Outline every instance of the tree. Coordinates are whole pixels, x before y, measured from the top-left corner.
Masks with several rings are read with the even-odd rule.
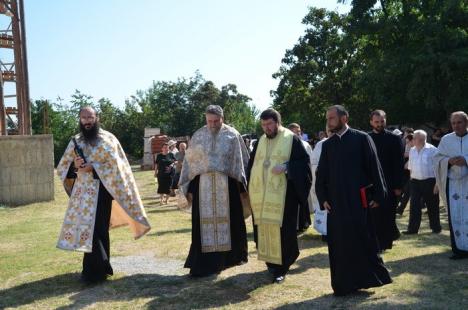
[[[224,108],[226,121],[233,125],[240,131],[244,133],[249,133],[255,131],[255,119],[258,112],[253,106],[249,104],[250,98],[238,92],[236,85],[230,84],[223,86],[219,89],[210,81],[205,81],[199,72],[190,78],[181,78],[174,81],[156,81],[145,91],[137,91],[131,99],[126,101],[123,109],[117,108],[108,98],[101,98],[95,103],[92,97],[76,89],[68,106],[59,98],[56,103],[45,100],[36,100],[32,107],[32,125],[34,134],[44,133],[44,109],[48,109],[49,120],[51,132],[54,136],[54,148],[56,164],[61,157],[72,136],[78,132],[78,111],[85,106],[92,106],[98,112],[101,127],[113,133],[119,140],[126,153],[137,160],[143,156],[143,140],[145,127],[159,127],[162,132],[171,136],[188,136],[205,124],[204,111],[209,104],[218,104]]]
[[[323,9],[311,8],[309,12],[302,21],[308,26],[305,34],[291,50],[287,50],[286,54],[282,61],[282,65],[279,71],[272,76],[280,80],[278,87],[272,94],[274,98],[274,107],[282,113],[285,123],[294,122],[299,122],[305,129],[324,130],[324,121],[325,107],[334,104],[346,104],[352,95],[351,81],[352,73],[350,66],[351,59],[354,53],[354,46],[349,43],[344,31],[347,24],[347,16]]]
[[[321,9],[312,8],[302,22],[308,26],[305,34],[293,48],[287,51],[281,69],[273,75],[280,80],[278,87],[274,92],[274,106],[281,111],[286,121],[300,121],[304,127],[323,128],[324,107],[334,104],[343,104],[350,110],[352,126],[367,128],[369,112],[377,107],[386,110],[392,124],[413,124],[432,123],[436,125],[446,122],[448,114],[455,110],[468,110],[468,5],[463,0],[446,0],[442,1],[428,0],[412,1],[390,0],[354,0],[349,14],[341,15]]]

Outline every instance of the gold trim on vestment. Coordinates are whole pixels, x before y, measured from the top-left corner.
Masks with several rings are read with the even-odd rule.
[[[270,140],[264,135],[260,138],[255,157],[250,178],[249,191],[250,201],[253,213],[254,224],[258,227],[258,249],[259,253],[258,258],[271,263],[281,264],[281,239],[280,230],[283,220],[287,186],[287,179],[284,173],[277,175],[270,171],[277,165],[285,164],[290,158],[294,133],[285,128],[279,127],[277,136],[274,139]]]
[[[200,231],[202,253],[230,251],[231,247],[230,220],[229,190],[228,185],[228,176],[218,172],[212,172],[200,175],[199,192]]]
[[[258,239],[258,259],[264,261],[280,265],[282,264],[281,238],[280,230],[280,226],[276,224],[261,224],[257,225]]]

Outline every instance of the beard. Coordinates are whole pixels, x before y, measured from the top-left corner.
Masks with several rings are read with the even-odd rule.
[[[266,137],[269,139],[273,139],[277,136],[278,132],[278,129],[273,130],[271,133],[265,133]]]
[[[100,127],[98,122],[94,123],[91,127],[87,128],[80,122],[80,130],[84,139],[84,140],[86,143],[90,143],[95,142],[98,136],[99,130]]]
[[[344,124],[340,119],[336,127],[332,128],[330,128],[330,132],[333,133],[337,133],[339,132],[343,129],[344,125]]]
[[[216,134],[220,131],[221,127],[208,127],[210,131],[212,134]]]
[[[373,127],[373,131],[374,130],[378,133],[380,133],[384,131],[384,126],[375,126],[377,127]]]

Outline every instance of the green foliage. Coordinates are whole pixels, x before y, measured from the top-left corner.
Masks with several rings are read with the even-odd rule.
[[[273,76],[280,80],[278,87],[274,93],[274,106],[282,112],[285,120],[301,122],[305,128],[317,130],[323,128],[324,107],[334,104],[343,104],[350,110],[352,126],[367,128],[369,111],[378,108],[386,110],[390,123],[418,125],[425,123],[437,125],[446,123],[448,114],[455,110],[468,110],[468,4],[462,0],[421,1],[381,0],[353,0],[350,14],[342,15],[322,9],[312,8],[302,22],[307,26],[306,33],[292,49],[287,51],[281,69]]]
[[[34,134],[46,133],[48,128],[44,128],[44,117],[48,117],[51,132],[54,137],[54,150],[56,164],[61,157],[70,139],[78,130],[78,114],[81,107],[88,106],[93,106],[99,114],[101,127],[111,132],[118,138],[127,154],[137,159],[143,157],[143,144],[144,128],[149,127],[160,128],[162,133],[172,136],[189,136],[205,124],[204,113],[205,108],[211,104],[217,104],[223,107],[225,111],[225,121],[233,126],[242,133],[250,133],[255,132],[256,125],[255,120],[258,112],[249,102],[251,98],[238,92],[236,85],[230,84],[217,88],[212,81],[205,81],[198,71],[192,78],[181,78],[176,81],[161,81],[155,82],[145,91],[139,91],[126,102],[123,108],[116,107],[108,98],[102,98],[95,102],[91,96],[82,93],[77,89],[73,95],[69,104],[64,104],[60,98],[55,102],[50,102],[46,100],[36,100],[32,106],[32,125]]]
[[[49,133],[53,135],[54,147],[54,153],[55,163],[57,164],[65,150],[72,136],[77,132],[78,126],[78,119],[76,111],[63,103],[59,97],[58,102],[51,103],[47,100],[37,100],[33,102],[31,111],[32,123],[32,128],[33,134]],[[47,132],[46,128],[44,128],[44,109],[47,109],[48,120],[50,128],[50,132]]]

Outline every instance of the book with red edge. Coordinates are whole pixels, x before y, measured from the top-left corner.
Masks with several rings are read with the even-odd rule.
[[[372,196],[373,183],[368,185],[360,188],[360,193],[361,203],[363,208],[368,208],[370,207],[370,203],[373,201]]]

